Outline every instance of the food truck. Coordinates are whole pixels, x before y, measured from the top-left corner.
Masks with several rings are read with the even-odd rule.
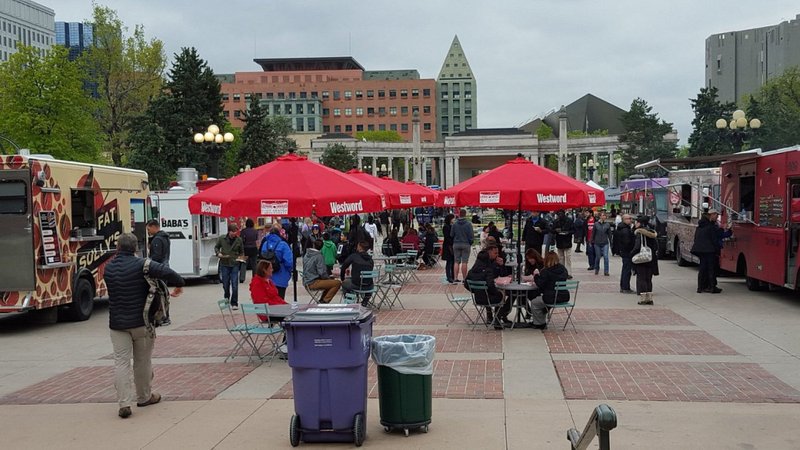
[[[674,170],[669,172],[668,179],[668,187],[669,213],[666,227],[667,241],[667,252],[675,256],[679,266],[684,266],[690,263],[699,263],[699,259],[690,252],[693,245],[695,232],[699,221],[709,208],[722,209],[718,206],[720,197],[720,167],[696,169]]]

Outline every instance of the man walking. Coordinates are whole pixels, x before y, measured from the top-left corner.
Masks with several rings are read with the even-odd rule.
[[[462,208],[459,212],[459,217],[455,223],[451,226],[451,236],[453,239],[453,251],[455,266],[455,282],[461,282],[458,278],[459,271],[462,275],[462,279],[466,279],[468,271],[468,262],[473,241],[473,231],[472,226],[466,218],[466,210]]]
[[[160,222],[156,219],[151,219],[146,226],[147,232],[150,237],[148,253],[151,260],[162,264],[169,268],[170,250],[170,239],[168,234],[160,229]],[[166,309],[166,316],[162,322],[163,327],[171,324],[169,313],[169,309]]]
[[[632,217],[628,214],[624,214],[621,222],[615,231],[613,240],[616,252],[619,254],[622,260],[622,265],[620,279],[620,292],[626,294],[632,294],[630,283],[632,272],[632,251],[635,244],[634,240],[634,236],[632,228]]]
[[[552,225],[552,227],[559,259],[566,268],[568,272],[568,278],[572,279],[572,266],[571,261],[574,227],[572,219],[567,217],[564,210],[557,211],[557,218]]]
[[[115,384],[119,408],[118,415],[122,418],[128,418],[132,413],[131,409],[134,397],[134,390],[131,384],[131,371],[133,376],[137,406],[142,407],[157,403],[161,400],[160,394],[151,392],[152,372],[151,357],[156,333],[151,333],[145,325],[144,318],[145,313],[144,309],[150,286],[144,276],[143,268],[145,260],[136,256],[137,238],[131,233],[122,233],[117,242],[117,254],[106,266],[104,275],[109,297],[109,325],[115,363]],[[151,260],[148,270],[149,277],[163,280],[176,286],[171,295],[175,298],[182,293],[183,279],[166,265]]]
[[[221,281],[223,285],[224,299],[229,300],[232,309],[238,310],[238,294],[239,274],[240,264],[238,260],[243,257],[244,253],[243,243],[239,235],[239,228],[237,224],[233,223],[228,223],[228,232],[224,235],[219,237],[214,249],[215,253],[219,259],[219,268]]]

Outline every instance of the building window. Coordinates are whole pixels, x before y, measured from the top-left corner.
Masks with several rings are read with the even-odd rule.
[[[286,93],[280,92],[277,94],[277,98],[280,99],[285,99],[285,94]]]
[[[367,96],[367,98],[373,98],[374,96],[374,91],[372,90],[367,90],[366,94]]]
[[[329,92],[327,91],[322,91],[322,96],[323,100],[329,98]]]
[[[423,97],[428,98],[431,96],[431,90],[429,89],[423,89]]]
[[[334,131],[337,132],[341,132],[341,125],[335,125],[334,127]]]
[[[330,131],[330,126],[326,125],[324,125],[323,128],[323,133],[329,133]]]
[[[432,123],[424,123],[423,125],[423,129],[426,131],[430,131],[432,127],[431,124]]]
[[[240,118],[241,114],[241,111],[239,110],[235,110],[234,113],[234,118]]]
[[[222,96],[222,101],[229,101],[229,94],[225,93],[223,93]]]
[[[381,98],[385,98],[386,95],[384,90],[379,90],[378,93],[378,97]]]
[[[390,124],[390,129],[393,131],[397,131],[398,129],[397,124]]]
[[[375,131],[375,125],[373,124],[368,124],[368,131]]]
[[[296,104],[295,107],[296,114],[304,114],[303,109],[303,104]]]
[[[307,92],[300,92],[300,98],[302,99],[306,99],[307,97]]]
[[[339,100],[340,98],[340,91],[336,90],[338,91],[333,91],[333,100]]]
[[[402,108],[401,106],[401,115],[406,116],[408,115],[409,109],[407,106],[403,106]]]
[[[415,112],[419,113],[419,107],[417,106],[412,106],[412,115]]]
[[[313,91],[311,93],[311,98],[314,99],[318,98],[318,93],[319,92]]]
[[[449,104],[448,101],[442,99],[440,107],[440,112],[443,114],[447,114],[449,108]]]
[[[361,99],[363,96],[363,94],[361,90],[357,90],[356,89],[355,94],[356,99]]]
[[[270,100],[274,98],[274,94],[270,92],[269,92],[267,93],[266,94],[266,99]]]
[[[316,122],[314,118],[307,118],[307,131],[312,132],[316,131]]]
[[[344,112],[345,114],[345,116],[351,116],[352,114],[352,108],[345,108]]]
[[[241,97],[241,95],[237,93],[238,94],[233,94],[233,101],[235,102],[239,102]]]
[[[229,118],[229,111],[223,111],[223,117],[228,118]]]
[[[397,107],[390,107],[389,112],[391,116],[396,116],[397,114]]]
[[[356,131],[359,132],[363,132],[364,130],[364,126],[363,124],[360,124],[356,125]]]
[[[296,117],[295,129],[300,132],[304,131],[304,122],[303,118],[299,117],[297,119]]]
[[[452,110],[452,114],[455,115],[460,115],[460,108],[456,106],[454,106]]]
[[[386,108],[384,107],[379,107],[378,111],[380,116],[385,116],[386,114]]]
[[[352,91],[347,90],[345,91],[344,92],[344,97],[347,101],[348,100],[352,99]]]
[[[289,92],[288,98],[291,99],[295,99],[296,97],[296,93],[294,92]]]
[[[280,106],[280,104],[274,104],[273,107],[273,114],[276,115],[280,115],[281,111]]]
[[[353,129],[352,125],[345,125],[345,132],[352,132],[353,130]]]
[[[290,115],[292,114],[292,104],[290,103],[286,103],[284,106],[285,114]]]
[[[404,132],[408,132],[409,128],[408,124],[406,123],[402,123],[401,126],[401,131]]]
[[[444,135],[448,130],[448,126],[444,124],[442,124],[441,127],[441,131],[443,134]]]
[[[315,104],[311,103],[309,104],[307,104],[308,115],[309,114],[315,114]]]
[[[430,114],[431,112],[431,107],[429,105],[425,105],[424,107],[423,105],[423,113],[426,114]]]
[[[379,124],[379,131],[386,131],[386,125],[384,124]]]
[[[359,116],[363,116],[364,111],[363,108],[364,107],[357,107],[356,110],[356,115]]]
[[[403,98],[407,98],[408,96],[408,90],[406,89],[401,89],[400,93],[400,97]]]
[[[322,115],[325,116],[329,116],[330,112],[329,108],[323,108],[322,111]]]
[[[412,89],[412,98],[418,98],[419,96],[419,89]]]
[[[339,117],[341,115],[341,111],[340,108],[334,108],[333,113],[334,117]]]
[[[367,113],[370,117],[374,115],[375,113],[375,108],[373,107],[368,107],[367,109]]]
[[[397,91],[395,89],[391,89],[389,92],[389,97],[392,98],[396,98],[397,96]]]

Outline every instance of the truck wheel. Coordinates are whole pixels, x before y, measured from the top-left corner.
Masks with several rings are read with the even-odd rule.
[[[675,245],[675,251],[677,263],[677,265],[681,267],[685,267],[689,265],[689,262],[682,257],[682,253],[679,246],[680,242],[676,238]]]
[[[762,283],[758,280],[747,275],[747,269],[745,264],[744,272],[745,278],[745,282],[748,290],[753,291],[760,291],[762,288]]]
[[[90,282],[82,277],[77,282],[73,291],[73,295],[72,302],[68,310],[68,318],[73,321],[84,321],[89,319],[93,311],[94,301],[94,292]]]

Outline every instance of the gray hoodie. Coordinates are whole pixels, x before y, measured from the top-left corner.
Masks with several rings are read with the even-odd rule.
[[[594,225],[594,230],[592,236],[592,243],[596,245],[605,245],[609,244],[611,233],[611,224],[608,222],[596,222]]]
[[[451,226],[451,235],[453,239],[453,244],[465,244],[472,245],[473,241],[473,231],[472,226],[469,221],[465,218],[460,218]]]
[[[303,284],[308,285],[318,279],[327,279],[328,275],[327,268],[324,261],[324,258],[320,251],[312,248],[308,248],[303,258]]]

